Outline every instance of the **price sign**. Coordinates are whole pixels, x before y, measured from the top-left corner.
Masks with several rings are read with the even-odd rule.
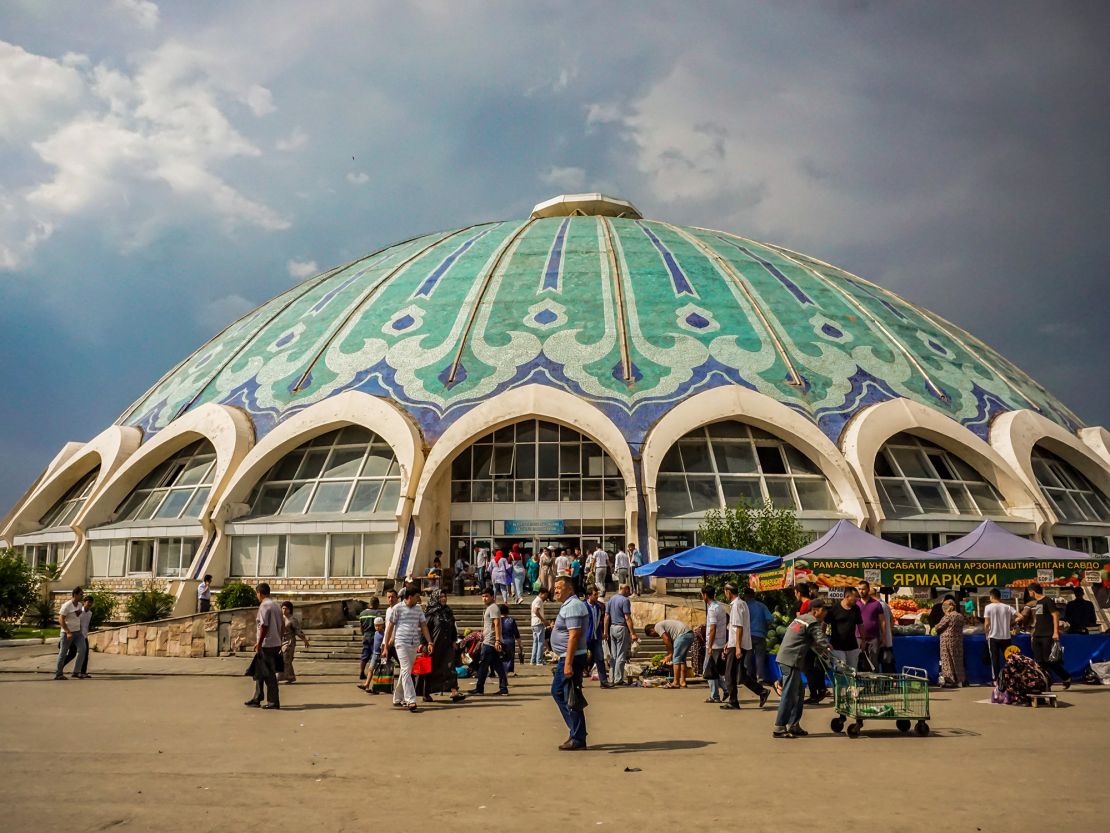
[[[881,569],[873,568],[866,568],[864,571],[864,579],[871,585],[876,586],[882,584],[882,573]]]
[[[828,598],[834,600],[839,600],[843,599],[845,590],[843,587],[834,587],[829,589],[828,594]]]
[[[1084,582],[1092,584],[1097,584],[1101,583],[1101,576],[1099,571],[1093,570],[1084,571]]]
[[[1043,584],[1051,584],[1054,580],[1054,574],[1052,569],[1037,569],[1037,582]]]
[[[1005,600],[1011,600],[1013,597],[1013,592],[1011,588],[1002,588],[1000,592],[1001,592],[1001,598]]]

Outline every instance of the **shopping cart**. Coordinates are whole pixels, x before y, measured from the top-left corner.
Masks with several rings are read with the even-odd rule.
[[[917,720],[914,730],[918,736],[929,735],[929,690],[927,674],[924,669],[905,667],[901,674],[865,673],[841,665],[834,673],[834,695],[833,708],[839,715],[831,720],[831,729],[836,733],[844,732],[846,721],[854,720],[846,726],[848,737],[859,737],[864,720],[895,720],[897,728],[904,734],[911,730],[912,721]]]

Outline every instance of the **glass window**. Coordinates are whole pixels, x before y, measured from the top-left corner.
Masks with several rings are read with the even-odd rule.
[[[915,435],[899,434],[890,440],[876,459],[876,473],[882,488],[881,501],[887,516],[892,518],[929,514],[1005,515],[1000,499],[991,485],[972,467],[953,454]],[[891,454],[898,465],[880,465],[879,461]]]
[[[666,517],[679,517],[688,514],[692,511],[690,499],[687,490],[684,476],[660,475],[657,484],[656,495],[660,515]]]
[[[330,575],[334,577],[341,577],[358,576],[361,572],[361,534],[333,534],[331,538]]]
[[[83,506],[91,492],[99,472],[98,466],[82,478],[61,497],[42,517],[39,522],[40,528],[47,528],[65,526],[75,517]]]
[[[387,575],[393,556],[396,537],[393,533],[369,533],[363,535],[363,575],[372,576],[382,576]]]
[[[769,500],[777,507],[786,507],[795,508],[797,505],[791,487],[791,482],[788,478],[774,477],[769,477],[765,479]]]
[[[113,577],[121,577],[124,575],[127,557],[128,543],[126,540],[116,540],[111,542],[109,556],[108,576]]]
[[[266,516],[278,514],[290,487],[286,484],[264,485],[258,492],[253,504],[252,514],[256,516]]]
[[[392,479],[384,482],[381,494],[378,502],[376,512],[382,512],[395,513],[396,511],[400,493],[400,480]]]
[[[355,488],[348,511],[352,513],[374,511],[378,497],[381,491],[382,481],[375,480],[359,481]]]
[[[259,575],[266,577],[283,577],[287,575],[286,564],[287,547],[285,535],[265,535],[259,537],[258,542],[259,561],[258,565]]]
[[[1110,523],[1110,506],[1105,495],[1083,474],[1068,462],[1039,445],[1034,447],[1032,459],[1033,471],[1042,492],[1051,499],[1058,511],[1059,521],[1089,521]]]
[[[309,512],[313,514],[338,513],[343,511],[352,486],[352,481],[340,481],[336,482],[322,482],[318,486],[310,507]]]
[[[287,558],[287,575],[294,577],[324,577],[326,536],[322,534],[313,535],[289,535],[286,540]]]
[[[751,443],[728,442],[714,441],[713,446],[718,471],[722,474],[745,474],[757,472],[756,458],[754,448]]]
[[[231,536],[229,574],[233,576],[243,576],[252,577],[257,575],[258,536]]]
[[[695,440],[683,439],[679,441],[684,468],[687,473],[710,473],[714,471],[707,443],[702,436]]]
[[[328,478],[352,477],[358,474],[359,470],[362,466],[363,460],[367,450],[362,446],[361,448],[337,448],[333,450],[324,469],[322,476]]]
[[[755,447],[763,474],[786,474],[786,468],[782,453],[779,447],[762,444]]]
[[[711,508],[720,508],[721,502],[717,487],[717,479],[713,477],[695,476],[691,475],[687,477],[693,511],[698,512],[703,512]]]
[[[750,478],[722,478],[721,483],[726,507],[733,508],[743,503],[754,507],[763,506],[764,498],[758,477]]]
[[[109,557],[111,546],[111,541],[92,541],[90,545],[91,576],[96,577],[105,577],[109,575]]]
[[[203,440],[192,444],[179,452],[152,472],[121,502],[116,512],[116,521],[146,520],[153,517],[169,519],[181,517],[198,517],[210,490],[215,468],[215,452],[210,442]],[[204,497],[198,502],[193,498],[203,489]]]
[[[153,569],[154,541],[149,539],[130,540],[128,567],[128,573],[151,573]]]
[[[829,488],[824,479],[810,478],[799,478],[794,480],[794,484],[802,510],[813,511],[821,511],[834,510],[834,506]]]

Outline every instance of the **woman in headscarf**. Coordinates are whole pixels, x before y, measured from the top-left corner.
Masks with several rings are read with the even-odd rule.
[[[432,702],[432,693],[451,692],[451,702],[460,702],[466,697],[459,692],[456,672],[458,632],[453,612],[446,602],[446,595],[441,588],[431,588],[429,592],[429,600],[425,609],[425,615],[432,640],[430,647],[432,662],[432,669],[430,673],[419,678],[417,684],[417,693],[421,694],[425,702]]]
[[[554,586],[554,556],[549,548],[544,548],[538,562],[539,566],[538,577],[542,587],[545,587],[548,591],[549,597],[553,596]]]
[[[513,543],[510,555],[511,577],[515,604],[519,604],[523,603],[524,587],[526,576],[526,571],[524,559],[524,553],[522,552],[518,543]]]
[[[1049,691],[1049,680],[1046,674],[1033,659],[1022,654],[1017,645],[1010,645],[1004,652],[1005,663],[999,673],[996,696],[992,698],[999,702],[1018,705],[1031,705],[1033,696]]]
[[[495,597],[500,593],[502,603],[509,603],[509,592],[510,570],[509,561],[504,555],[503,551],[497,550],[494,557],[494,561],[491,570],[491,574],[494,587],[494,593]]]
[[[946,599],[943,603],[943,616],[937,624],[935,630],[940,636],[940,656],[941,676],[944,681],[943,687],[952,688],[968,685],[964,666],[963,643],[963,629],[966,621],[964,615],[958,611],[955,600]]]
[[[536,584],[539,574],[539,556],[534,554],[526,561],[526,586],[528,594],[535,595],[538,591]]]
[[[306,648],[310,645],[300,622],[294,615],[294,606],[289,600],[281,603],[281,609],[283,620],[283,628],[281,638],[281,650],[284,666],[284,670],[278,673],[278,680],[288,683],[293,683],[297,680],[293,665],[297,639],[300,638]]]

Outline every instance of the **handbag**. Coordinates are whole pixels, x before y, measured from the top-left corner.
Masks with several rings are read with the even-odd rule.
[[[1064,650],[1061,641],[1057,640],[1053,642],[1048,658],[1049,662],[1057,663],[1062,661],[1064,656]]]
[[[387,662],[380,663],[374,668],[371,680],[371,687],[374,692],[383,693],[392,693],[393,690],[394,678],[392,663]]]
[[[432,658],[427,655],[418,655],[414,660],[412,672],[413,676],[420,676],[430,674],[432,670]]]

